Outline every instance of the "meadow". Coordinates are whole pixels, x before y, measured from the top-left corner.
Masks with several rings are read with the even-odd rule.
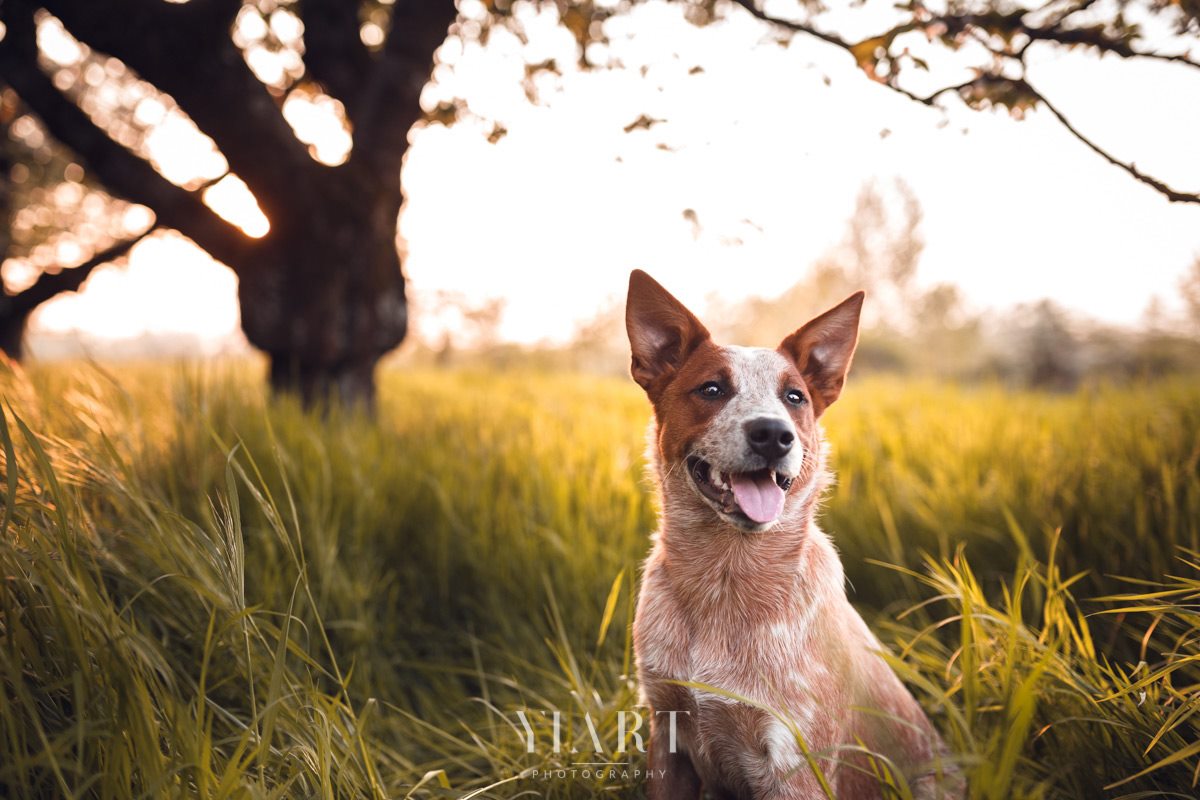
[[[322,418],[264,394],[259,373],[245,365],[112,367],[78,364],[1,370],[4,507],[0,534],[0,797],[199,798],[637,797],[640,754],[619,752],[618,713],[636,705],[628,631],[638,571],[656,515],[642,460],[649,406],[632,381],[561,373],[386,371],[376,422],[336,412]],[[824,418],[839,480],[827,498],[822,522],[842,551],[853,597],[962,763],[973,799],[1194,797],[1200,757],[1200,382],[1092,386],[1068,395],[853,376],[846,393]],[[629,762],[629,769],[585,774],[570,765],[581,760]],[[553,710],[562,711],[564,746],[551,747]],[[519,711],[525,709],[537,744],[529,753]],[[593,721],[605,752],[597,756],[583,714]]]

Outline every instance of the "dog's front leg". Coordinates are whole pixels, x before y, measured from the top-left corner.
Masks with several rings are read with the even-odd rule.
[[[646,793],[648,800],[697,800],[701,793],[701,780],[689,756],[679,750],[676,739],[666,719],[653,715],[650,722],[650,735],[648,743]]]

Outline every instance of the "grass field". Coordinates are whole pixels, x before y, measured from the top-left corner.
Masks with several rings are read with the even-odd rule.
[[[609,758],[617,761],[617,711],[634,707],[628,627],[637,572],[655,518],[641,460],[648,406],[632,382],[570,375],[398,372],[384,374],[379,422],[307,416],[288,403],[267,402],[253,371],[233,366],[206,368],[55,366],[2,376],[5,504],[0,555],[0,797],[637,797],[640,782],[619,772],[543,780],[529,775],[591,759],[592,741],[580,715],[589,712]],[[976,798],[1192,797],[1200,758],[1200,383],[1117,386],[1058,396],[879,379],[855,380],[825,420],[839,477],[822,518],[844,556],[855,602],[896,655],[896,665],[960,757]],[[549,746],[552,708],[572,724],[562,753]],[[520,709],[537,730],[535,753],[526,752]]]

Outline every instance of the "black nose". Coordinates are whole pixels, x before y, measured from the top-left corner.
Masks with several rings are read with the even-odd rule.
[[[786,421],[776,418],[764,417],[749,421],[745,425],[745,429],[750,448],[757,454],[769,460],[776,460],[787,454],[791,448],[795,437],[790,425]]]

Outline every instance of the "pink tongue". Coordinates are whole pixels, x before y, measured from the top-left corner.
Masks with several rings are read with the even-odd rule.
[[[751,474],[731,474],[729,478],[736,501],[741,510],[753,521],[761,524],[773,521],[781,513],[786,495],[780,486],[765,472]]]

